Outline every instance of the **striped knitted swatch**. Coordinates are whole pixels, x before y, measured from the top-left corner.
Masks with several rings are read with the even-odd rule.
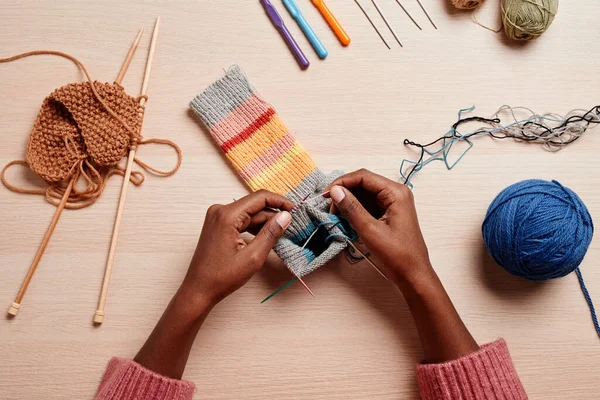
[[[325,187],[341,173],[326,175],[319,170],[315,163],[283,123],[272,106],[260,98],[256,91],[238,66],[232,66],[223,78],[219,79],[191,101],[190,106],[206,125],[214,139],[232,164],[235,170],[253,191],[264,189],[284,195],[297,204],[307,197],[317,196],[324,191]],[[297,208],[293,215],[292,223],[281,240],[273,248],[291,270],[300,277],[313,271],[334,257],[347,246],[344,235],[351,237],[353,233],[348,224],[329,212],[328,202],[321,197]],[[309,236],[318,230],[311,240],[303,247]]]

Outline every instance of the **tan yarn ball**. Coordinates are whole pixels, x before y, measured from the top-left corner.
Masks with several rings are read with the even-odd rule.
[[[483,0],[451,0],[453,5],[457,8],[460,9],[472,9],[476,8],[485,1]]]
[[[501,0],[502,18],[505,33],[509,38],[517,40],[529,40],[537,38],[545,32],[554,20],[558,7],[558,0]]]

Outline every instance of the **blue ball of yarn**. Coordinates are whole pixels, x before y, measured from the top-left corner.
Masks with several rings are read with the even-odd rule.
[[[489,207],[482,228],[483,238],[489,253],[498,264],[512,274],[529,280],[540,281],[562,277],[574,271],[581,263],[592,239],[593,233],[593,222],[586,206],[576,194],[556,181],[534,180],[526,180],[512,185],[500,192]]]

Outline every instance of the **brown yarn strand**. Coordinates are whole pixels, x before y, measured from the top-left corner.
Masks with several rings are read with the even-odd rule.
[[[177,161],[176,165],[173,169],[166,171],[159,170],[152,167],[138,159],[134,157],[134,162],[144,169],[160,176],[167,177],[175,174],[180,167],[181,166],[183,154],[179,146],[175,143],[167,139],[162,139],[154,138],[145,140],[139,142],[140,145],[153,143],[160,144],[165,144],[170,146],[176,151],[177,155]]]
[[[133,164],[136,160],[135,156],[137,145],[142,144],[135,141],[130,148],[116,216],[108,254],[107,261],[97,308],[93,317],[93,324],[100,325],[104,321],[106,300],[114,263],[119,233],[126,201],[127,192]],[[147,89],[156,47],[160,18],[159,16],[156,20],[152,36],[139,100],[140,110],[140,115],[143,123],[143,111],[147,98]],[[173,173],[179,168],[181,161],[181,150],[175,145],[174,147],[177,152],[178,158],[177,165],[171,173],[166,173],[167,176]],[[156,139],[152,139],[145,142],[166,143],[174,144],[173,142]],[[139,165],[144,168],[148,165],[136,161]],[[161,171],[150,169],[154,172],[160,174]]]
[[[13,160],[6,164],[2,170],[0,175],[0,179],[3,185],[10,190],[17,193],[26,194],[43,195],[47,194],[47,190],[41,189],[24,189],[13,185],[8,182],[5,175],[7,169],[14,165],[23,165],[29,167],[29,165],[26,161],[22,160]]]

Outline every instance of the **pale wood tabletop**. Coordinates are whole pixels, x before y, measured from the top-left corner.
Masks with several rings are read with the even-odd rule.
[[[599,33],[600,4],[595,1],[561,2],[556,20],[547,33],[534,43],[516,44],[474,25],[469,14],[455,11],[447,0],[423,0],[439,30],[432,29],[414,0],[403,3],[424,29],[419,32],[393,0],[378,2],[406,47],[400,49],[368,0],[361,1],[393,49],[387,50],[353,0],[328,0],[329,5],[353,40],[343,49],[309,0],[297,1],[330,53],[320,62],[280,1],[273,1],[313,65],[301,71],[257,1],[25,1],[1,3],[0,58],[34,49],[53,49],[73,54],[85,64],[95,80],[113,82],[139,28],[146,31],[123,85],[134,97],[139,93],[151,31],[156,15],[162,18],[144,125],[144,137],[166,137],[178,143],[185,153],[181,170],[170,178],[148,177],[143,185],[129,190],[102,327],[92,326],[120,190],[120,178],[112,179],[99,201],[90,208],[64,211],[15,319],[0,318],[0,397],[4,399],[91,399],[111,356],[134,357],[182,279],[199,234],[207,207],[248,193],[188,106],[188,102],[233,63],[240,65],[267,101],[271,102],[322,170],[367,168],[398,181],[400,161],[417,154],[403,145],[405,137],[426,143],[444,133],[456,121],[457,110],[476,104],[476,115],[489,116],[503,104],[527,106],[541,113],[592,107],[598,103],[600,59],[594,50]],[[198,385],[197,399],[417,399],[414,370],[422,355],[417,334],[401,296],[364,262],[349,266],[344,256],[305,278],[317,297],[312,298],[297,284],[262,305],[260,300],[291,278],[274,256],[265,269],[212,312],[198,336],[184,376]],[[580,194],[594,218],[600,216],[600,169],[597,162],[600,132],[592,130],[558,154],[545,151],[540,146],[481,138],[457,167],[448,172],[441,163],[428,165],[413,181],[419,216],[434,265],[468,327],[480,343],[505,337],[525,388],[533,399],[597,399],[600,370],[600,345],[575,275],[544,283],[531,283],[508,275],[489,260],[479,231],[488,204],[503,187],[526,178],[556,179]],[[52,56],[39,56],[0,65],[0,165],[23,157],[29,132],[44,97],[57,87],[85,78],[71,62]],[[39,197],[15,194],[0,186],[0,306],[9,308],[56,208]],[[600,239],[596,236],[581,267],[593,297],[600,302]],[[149,146],[139,149],[139,157],[157,167],[168,168],[176,161],[170,150]],[[42,185],[31,173],[15,167],[7,177],[28,186]],[[492,25],[497,22],[497,0],[488,0],[479,19]]]

